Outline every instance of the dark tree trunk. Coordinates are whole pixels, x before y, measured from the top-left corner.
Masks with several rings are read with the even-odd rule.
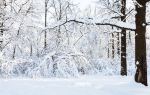
[[[131,35],[131,31],[129,31],[129,43],[132,44]]]
[[[120,33],[117,33],[117,53],[119,57],[120,55]]]
[[[33,47],[31,42],[30,49],[30,56],[34,55],[33,54]]]
[[[47,11],[48,0],[45,0],[45,27],[47,27],[47,13],[48,9]],[[44,36],[44,47],[46,50],[47,46],[47,31],[45,29]]]
[[[15,59],[16,49],[16,44],[14,47],[12,58]]]
[[[121,32],[121,75],[124,75],[122,76],[127,75],[127,67],[126,54],[126,29],[122,29]],[[125,15],[126,9],[126,0],[122,0],[121,2],[122,8],[121,9],[121,13],[124,15],[121,17],[121,21],[126,22],[126,13]]]
[[[3,40],[4,26],[4,10],[3,5],[4,7],[5,3],[6,2],[2,1],[0,3],[0,52],[2,52],[3,46]]]
[[[110,51],[109,46],[109,42],[108,40],[107,52],[107,56],[109,59],[110,55],[109,57],[110,52],[109,54]]]
[[[2,51],[3,47],[3,38],[2,40],[3,34],[3,29],[4,31],[3,26],[4,28],[3,23],[3,21],[0,25],[0,38],[1,36],[0,41],[0,53]]]
[[[110,58],[110,47],[111,45],[110,44],[111,40],[110,42],[111,39],[108,39],[108,43],[107,48],[107,57]],[[107,36],[109,38],[110,37],[110,33],[108,33]]]
[[[15,42],[14,51],[13,49],[13,54],[12,58],[15,59],[16,49],[16,44]],[[21,23],[17,33],[17,37],[20,35]]]
[[[114,43],[115,45],[114,40],[114,33],[112,33],[112,59],[114,59],[115,55],[115,50],[114,52],[115,48]]]
[[[135,58],[136,68],[137,66],[136,70],[135,79],[136,82],[144,84],[146,86],[148,85],[147,80],[147,67],[146,52],[146,36],[145,38],[146,30],[146,0],[136,0],[139,4],[140,5],[136,5],[136,12],[137,10],[136,19],[136,28],[135,33],[136,31],[135,44]]]

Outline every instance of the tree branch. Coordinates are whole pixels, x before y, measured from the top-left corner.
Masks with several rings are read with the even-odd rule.
[[[150,0],[146,0],[146,2],[149,2]]]
[[[75,20],[70,20],[63,22],[57,22],[60,23],[53,26],[47,28],[44,30],[50,29],[48,30],[54,29],[60,26],[64,25],[68,23],[72,23],[71,22],[80,24],[93,25],[99,25],[112,26],[117,28],[124,29],[132,31],[135,31],[135,25],[134,24],[132,25],[127,24],[129,23],[120,22],[122,21],[112,22],[114,21],[110,22],[111,21],[107,22],[93,22],[95,23],[91,22],[88,22],[80,20],[77,20],[73,19]]]

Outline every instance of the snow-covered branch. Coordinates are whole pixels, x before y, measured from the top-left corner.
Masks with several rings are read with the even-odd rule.
[[[50,29],[54,29],[58,27],[59,26],[65,25],[65,24],[73,22],[72,23],[84,24],[89,25],[99,25],[112,26],[118,28],[123,29],[123,28],[127,30],[135,31],[135,24],[127,23],[121,21],[115,20],[111,20],[101,21],[99,22],[98,20],[94,20],[90,19],[89,20],[79,19],[70,19],[72,20],[62,21],[61,21],[56,24],[51,25],[53,26],[48,27],[45,29],[44,30]]]

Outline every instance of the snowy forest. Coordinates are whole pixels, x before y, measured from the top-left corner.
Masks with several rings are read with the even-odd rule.
[[[73,2],[76,0],[0,0],[0,95],[24,95],[27,91],[26,95],[99,95],[147,95],[150,93],[148,84],[150,83],[150,41],[150,0],[91,0],[92,2],[83,9],[79,3]],[[84,2],[88,2],[85,0],[78,0]],[[118,88],[120,91],[116,92]]]

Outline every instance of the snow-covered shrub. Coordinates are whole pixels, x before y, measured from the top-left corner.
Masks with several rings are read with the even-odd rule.
[[[21,59],[17,59],[15,60],[11,60],[1,64],[0,69],[1,74],[0,72],[1,77],[10,77],[21,76],[24,77],[22,76],[27,76],[28,75],[28,71],[29,71],[36,67],[37,64],[33,62],[34,61],[27,59],[29,60]]]
[[[92,71],[89,70],[94,70],[91,66],[87,60],[84,56],[84,55],[78,52],[77,52],[73,49],[68,49],[68,50],[53,52],[50,53],[45,56],[40,60],[42,60],[38,66],[39,67],[34,68],[29,74],[30,75],[33,77],[44,77],[42,76],[47,77],[76,77],[80,75],[78,74],[87,74]]]
[[[97,68],[95,69],[99,71],[97,72],[103,75],[119,75],[120,66],[119,62],[111,59],[106,59],[102,58],[104,59],[100,59],[92,60],[91,63],[93,64],[93,68]]]
[[[0,67],[0,72],[1,77],[17,77],[15,76],[22,77],[77,77],[81,74],[90,74],[90,73],[95,71],[95,70],[89,62],[82,53],[78,52],[73,48],[69,48],[65,50],[58,50],[57,52],[53,51],[54,52],[49,53],[42,57],[37,59],[36,58],[30,59],[22,59],[8,60],[8,61],[1,64]]]

